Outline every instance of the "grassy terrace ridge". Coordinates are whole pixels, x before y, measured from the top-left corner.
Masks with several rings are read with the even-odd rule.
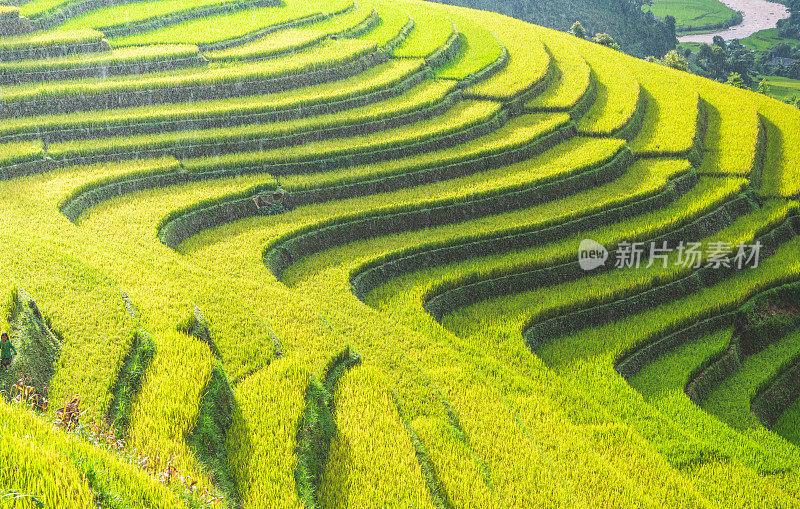
[[[237,65],[230,64],[204,68],[194,68],[173,72],[165,72],[126,77],[114,77],[103,79],[78,80],[30,85],[9,86],[3,89],[3,102],[8,103],[45,97],[52,97],[81,95],[86,96],[95,93],[114,93],[162,88],[171,88],[189,85],[212,85],[223,82],[246,82],[250,80],[266,79],[300,72],[304,70],[330,66],[356,58],[374,49],[374,45],[357,41],[342,41],[322,46],[287,59]]]
[[[610,48],[502,15],[419,0],[240,0],[31,0],[18,8],[40,31],[0,39],[0,330],[9,331],[19,354],[0,378],[0,505],[63,507],[277,508],[360,507],[799,507],[800,483],[797,383],[798,333],[780,321],[796,315],[800,303],[768,300],[800,282],[800,111],[770,98],[626,56]],[[762,243],[758,266],[739,271],[678,265],[674,250],[663,267],[611,267],[625,242]],[[577,252],[587,238],[609,250],[604,269],[582,271]],[[49,398],[11,402],[19,374]],[[53,424],[78,394],[81,426]],[[770,338],[757,349],[743,339],[757,333]],[[738,327],[741,315],[769,325]],[[120,442],[103,434],[116,425]]]
[[[285,115],[291,117],[292,113],[317,107],[322,111],[336,111],[336,105],[352,100],[367,100],[368,95],[399,86],[402,81],[421,69],[422,61],[402,60],[378,65],[350,78],[330,83],[303,87],[276,93],[215,100],[181,102],[147,106],[76,112],[60,115],[27,116],[5,119],[0,123],[0,132],[3,138],[31,137],[38,132],[47,132],[57,139],[62,138],[54,131],[67,132],[65,138],[96,137],[97,133],[115,132],[111,129],[115,126],[127,132],[135,127],[144,130],[180,130],[185,125],[214,125],[224,117],[229,124],[244,123],[259,118],[259,114],[276,116]]]
[[[276,7],[265,7],[201,18],[133,35],[113,39],[112,43],[118,46],[163,43],[186,43],[206,45],[233,40],[266,30],[273,26],[279,26],[285,24],[299,24],[313,17],[321,17],[345,11],[353,6],[352,0],[333,0],[323,7],[313,2],[295,0],[287,1]]]

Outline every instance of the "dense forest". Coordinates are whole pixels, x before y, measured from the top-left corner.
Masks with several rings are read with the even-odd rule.
[[[497,12],[537,24],[561,30],[567,30],[578,19],[590,34],[601,33],[608,33],[619,43],[623,51],[636,56],[643,57],[651,55],[662,56],[668,51],[675,48],[674,28],[656,19],[650,14],[642,11],[642,0],[436,0],[441,2]]]

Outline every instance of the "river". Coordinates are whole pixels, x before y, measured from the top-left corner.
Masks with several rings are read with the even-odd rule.
[[[732,9],[743,13],[743,23],[727,29],[705,34],[696,34],[679,37],[679,42],[711,43],[714,36],[718,35],[727,40],[746,38],[754,33],[764,29],[775,28],[778,20],[790,17],[786,6],[765,0],[720,0]]]

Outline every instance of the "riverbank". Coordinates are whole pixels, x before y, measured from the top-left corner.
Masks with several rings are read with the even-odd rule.
[[[764,0],[721,0],[731,9],[742,12],[743,16],[742,23],[733,27],[704,34],[695,34],[678,37],[679,42],[710,43],[717,34],[727,40],[746,38],[758,31],[775,27],[778,21],[789,17],[789,11],[787,7],[781,4]]]

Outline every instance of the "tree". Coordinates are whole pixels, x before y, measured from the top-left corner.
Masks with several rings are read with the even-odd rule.
[[[682,55],[675,50],[671,50],[671,51],[667,53],[661,61],[662,65],[675,69],[687,72],[691,71],[690,70],[688,60]]]
[[[765,95],[769,95],[770,90],[770,86],[766,79],[762,78],[759,82],[756,90],[757,92]]]
[[[675,36],[676,38],[676,19],[674,16],[668,15],[664,17],[664,22],[667,28],[674,38]]]
[[[593,42],[606,46],[616,50],[620,50],[620,47],[610,35],[605,33],[598,33],[593,37]]]
[[[586,39],[587,33],[585,29],[579,21],[575,21],[575,22],[571,27],[569,31],[572,35],[581,39]]]
[[[739,73],[733,72],[729,76],[725,84],[744,89],[746,86],[742,77]]]

